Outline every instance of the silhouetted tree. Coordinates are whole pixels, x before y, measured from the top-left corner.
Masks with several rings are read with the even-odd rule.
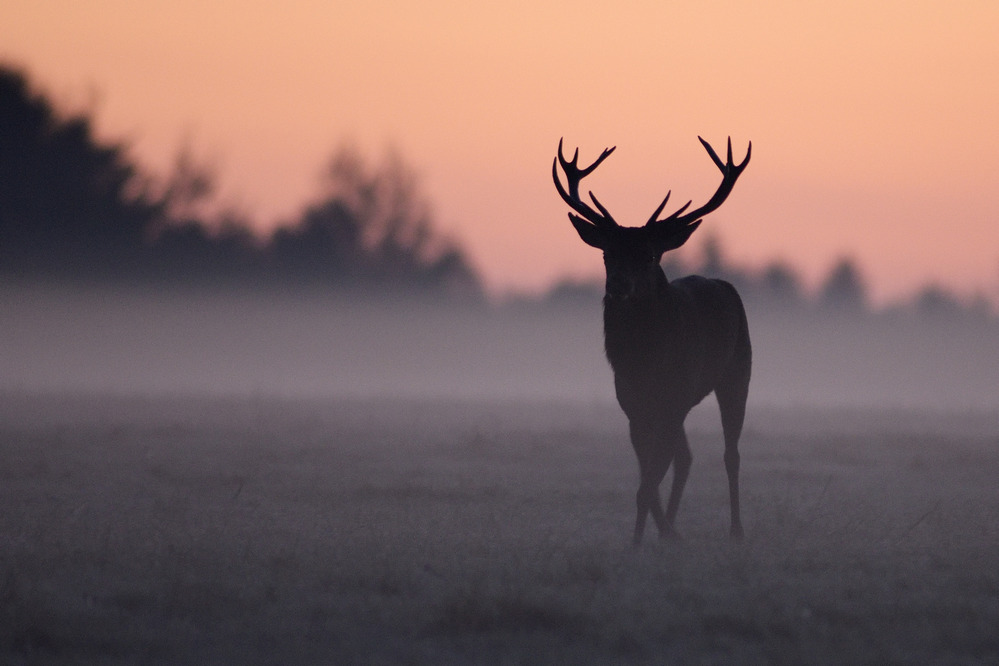
[[[802,291],[800,280],[796,272],[788,265],[782,262],[776,262],[769,265],[764,271],[759,286],[764,296],[770,303],[784,307],[799,305],[803,300]]]
[[[954,317],[960,313],[962,306],[958,299],[938,285],[927,285],[917,295],[914,302],[917,312],[923,315],[933,317]]]
[[[729,267],[724,258],[720,240],[716,234],[712,233],[705,235],[702,250],[703,257],[700,271],[706,275],[719,276],[729,272]]]
[[[600,303],[604,293],[604,287],[598,280],[584,281],[566,279],[556,283],[548,292],[545,297],[546,304],[558,307],[592,307]]]
[[[797,272],[791,265],[781,261],[772,262],[761,271],[750,270],[730,263],[717,236],[708,235],[703,243],[699,263],[686,261],[683,257],[667,254],[660,265],[670,281],[693,273],[722,278],[737,285],[748,306],[776,307],[785,310],[803,309],[811,307],[840,313],[865,314],[895,318],[913,316],[926,320],[961,320],[967,322],[996,322],[996,313],[993,303],[982,294],[969,298],[962,298],[938,285],[926,286],[908,300],[878,311],[870,310],[866,285],[854,260],[844,257],[836,263],[819,289],[813,294],[806,291]],[[538,303],[545,306],[572,307],[590,307],[602,291],[600,284],[564,280],[554,284]]]
[[[361,228],[358,218],[340,201],[332,200],[309,206],[295,225],[276,229],[269,242],[268,249],[275,273],[280,279],[305,282],[325,282],[332,281],[340,283],[356,278],[361,273],[365,255],[360,249]]]
[[[23,73],[0,66],[0,273],[21,277],[42,275],[72,279],[91,278],[101,279],[116,278],[135,269],[142,261],[143,238],[149,225],[162,214],[161,206],[136,185],[138,171],[127,159],[122,145],[100,143],[95,139],[89,118],[79,115],[61,116],[47,99],[32,92]]]
[[[705,235],[701,251],[702,255],[700,266],[692,266],[689,272],[730,282],[739,291],[750,297],[757,291],[753,278],[748,272],[728,261],[724,254],[719,237],[713,233]]]
[[[931,320],[976,320],[981,321],[990,319],[990,307],[986,299],[980,295],[967,303],[957,296],[939,285],[932,284],[926,286],[918,292],[913,302],[913,307],[917,315]]]
[[[865,310],[867,306],[867,290],[859,271],[851,259],[843,258],[834,266],[819,292],[819,304],[823,307],[842,312],[851,312],[856,313]]]
[[[169,221],[180,221],[181,223],[205,219],[208,213],[207,206],[214,198],[217,193],[217,177],[213,170],[195,158],[192,148],[185,144],[176,156],[173,167],[163,186],[161,197],[169,216]]]
[[[376,169],[369,169],[356,151],[342,150],[335,154],[324,177],[322,194],[295,223],[262,242],[251,233],[249,219],[231,210],[215,213],[216,180],[213,171],[196,161],[190,148],[181,149],[171,174],[158,185],[129,161],[124,146],[97,141],[87,116],[60,114],[44,96],[34,93],[22,72],[0,66],[0,276],[34,280],[43,279],[201,284],[208,282],[260,284],[266,281],[331,288],[399,289],[480,297],[479,281],[458,247],[434,233],[427,204],[418,191],[416,177],[394,154]]]
[[[148,254],[146,266],[140,275],[143,279],[163,284],[196,285],[208,283],[230,285],[237,284],[260,285],[263,281],[263,262],[262,251],[255,239],[245,226],[230,224],[216,230],[198,222],[187,222],[168,226],[159,232]]]
[[[191,148],[185,145],[178,153],[173,167],[158,196],[165,213],[147,233],[149,243],[144,277],[165,282],[186,284],[217,283],[260,283],[263,278],[264,260],[263,247],[250,231],[251,222],[232,208],[214,212],[217,193],[217,176],[213,169],[196,159]]]
[[[298,221],[274,232],[269,245],[271,264],[278,278],[310,283],[327,282],[342,288],[442,291],[476,297],[482,293],[478,279],[456,246],[434,233],[427,203],[420,195],[414,173],[393,153],[378,167],[369,167],[355,150],[342,147],[331,159],[323,177],[323,191],[319,201],[307,207]]]

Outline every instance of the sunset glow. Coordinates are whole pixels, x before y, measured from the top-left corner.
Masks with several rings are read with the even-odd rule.
[[[993,2],[864,2],[676,3],[520,2],[489,5],[449,2],[152,2],[97,0],[87,3],[14,0],[0,5],[0,62],[25,68],[33,81],[66,108],[93,110],[102,137],[127,141],[139,162],[162,174],[185,143],[219,170],[226,200],[247,211],[263,229],[290,218],[315,194],[320,167],[339,145],[351,141],[376,160],[390,146],[417,168],[441,228],[461,242],[493,292],[541,290],[563,276],[597,277],[603,269],[597,253],[577,240],[551,182],[549,168],[560,136],[591,160],[607,145],[619,148],[587,183],[623,224],[641,224],[670,188],[678,202],[703,202],[717,186],[718,174],[696,139],[699,134],[719,148],[730,134],[738,156],[753,141],[753,161],[725,206],[705,222],[734,261],[758,268],[778,258],[794,266],[814,285],[840,256],[855,256],[879,303],[908,294],[929,282],[999,300],[999,5]]]

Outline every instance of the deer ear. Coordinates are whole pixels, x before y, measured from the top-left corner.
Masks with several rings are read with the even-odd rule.
[[[659,236],[658,240],[658,248],[664,253],[678,248],[685,244],[692,234],[700,224],[701,219],[691,224],[683,227],[677,230],[672,230]]]
[[[580,237],[584,242],[592,247],[603,250],[606,246],[606,235],[602,229],[576,215],[569,213],[570,220]]]

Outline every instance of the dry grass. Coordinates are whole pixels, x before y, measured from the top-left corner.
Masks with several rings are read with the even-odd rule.
[[[713,407],[691,417],[695,463],[679,519],[684,541],[629,547],[636,473],[622,417],[609,406],[398,403],[6,395],[0,409],[0,661],[6,663],[996,663],[999,659],[999,504],[995,489],[999,434],[994,415],[754,412],[743,443],[745,544],[728,542],[726,486]]]

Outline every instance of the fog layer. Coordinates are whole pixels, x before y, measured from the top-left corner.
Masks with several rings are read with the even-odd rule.
[[[376,396],[613,402],[612,376],[602,350],[602,318],[599,302],[558,307],[443,305],[412,301],[371,302],[276,291],[157,291],[126,289],[72,290],[5,286],[0,293],[0,389],[37,391],[190,392],[300,396]],[[994,321],[976,322],[768,311],[749,309],[755,359],[750,402],[767,405],[906,407],[952,409],[990,409],[998,406],[999,368],[999,328]]]

